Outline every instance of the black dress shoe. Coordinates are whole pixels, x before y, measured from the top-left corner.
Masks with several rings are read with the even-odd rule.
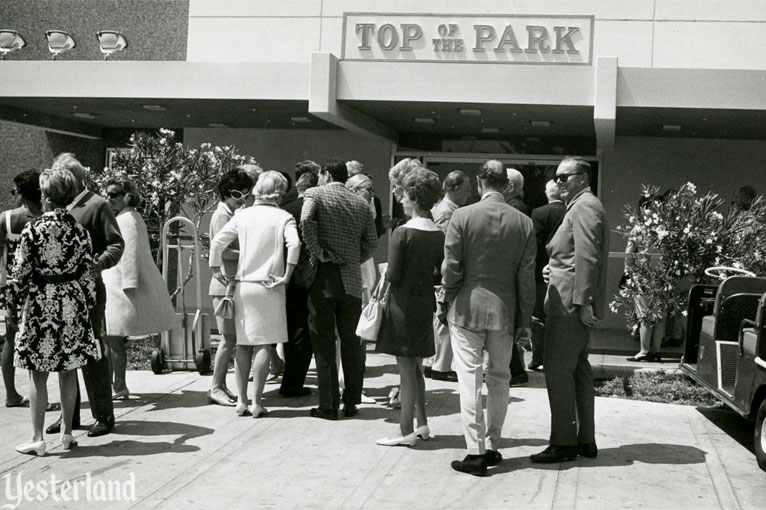
[[[88,437],[97,437],[105,435],[110,433],[113,429],[115,424],[115,420],[114,415],[112,415],[104,418],[100,418],[92,425],[87,433]]]
[[[521,372],[515,375],[512,375],[510,382],[510,386],[515,386],[525,384],[529,382],[529,375],[525,372]]]
[[[503,458],[499,451],[493,450],[485,450],[484,458],[488,467],[497,466],[502,462]]]
[[[448,371],[444,372],[435,370],[431,370],[431,376],[430,374],[431,379],[452,382],[458,382],[458,377],[456,371]]]
[[[532,371],[541,371],[543,366],[542,363],[534,362],[530,362],[530,363],[527,368]]]
[[[287,398],[300,397],[307,396],[311,394],[311,389],[307,387],[303,387],[296,390],[281,390],[278,392],[279,396]]]
[[[540,453],[531,455],[530,460],[537,463],[556,463],[564,461],[570,461],[576,459],[578,455],[578,446],[563,446],[551,445]]]
[[[321,408],[312,408],[310,411],[310,416],[324,419],[329,420],[338,420],[338,414],[337,410],[325,410]]]
[[[468,455],[461,461],[452,461],[451,466],[454,470],[476,476],[487,476],[487,462],[484,455]]]
[[[579,456],[590,458],[596,458],[598,454],[598,449],[596,443],[579,443],[577,446],[577,452]]]
[[[430,378],[432,375],[432,367],[429,366],[425,366],[424,369],[424,376],[428,378]]]
[[[344,416],[350,418],[357,416],[358,412],[358,408],[354,405],[350,405],[346,404],[348,405],[344,405],[343,412]]]
[[[53,435],[59,434],[61,430],[62,420],[62,416],[60,415],[57,420],[45,429],[46,434]],[[73,419],[72,428],[78,428],[81,426],[80,419],[77,414]]]
[[[657,362],[661,363],[662,361],[661,353],[659,352],[655,352],[657,353],[650,353],[649,352],[647,361],[652,362]]]

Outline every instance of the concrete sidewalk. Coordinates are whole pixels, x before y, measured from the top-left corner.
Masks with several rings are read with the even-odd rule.
[[[79,502],[55,502],[51,495],[31,503],[22,501],[18,508],[103,508],[104,502],[93,501],[109,482],[124,484],[134,479],[135,501],[111,501],[108,508],[522,508],[763,508],[766,504],[766,474],[758,469],[751,448],[753,427],[731,411],[599,398],[596,405],[599,457],[552,465],[533,465],[527,458],[547,445],[549,411],[542,373],[532,373],[529,386],[510,389],[511,401],[501,451],[506,460],[485,479],[454,472],[448,463],[465,455],[456,383],[427,380],[429,422],[434,438],[413,448],[376,446],[375,439],[397,433],[398,412],[384,406],[389,387],[399,382],[393,358],[370,352],[365,382],[367,393],[380,403],[362,406],[358,417],[331,422],[309,417],[308,409],[316,404],[316,395],[294,399],[279,399],[275,382],[267,385],[267,405],[271,415],[261,419],[237,417],[232,408],[208,405],[205,396],[211,379],[189,371],[155,375],[150,372],[128,372],[128,382],[135,398],[117,404],[117,427],[111,435],[89,439],[84,428],[77,431],[80,445],[64,453],[56,436],[48,439],[49,454],[41,458],[17,454],[13,448],[30,437],[29,409],[2,409],[0,416],[3,444],[0,450],[0,506],[17,503],[17,482],[48,483],[53,474],[59,482],[80,480]],[[28,394],[27,378],[22,372],[16,377],[22,392]],[[57,400],[56,376],[50,379],[51,400]],[[90,502],[86,501],[85,482],[94,487]],[[315,384],[312,370],[307,384]],[[49,424],[56,413],[47,414]]]

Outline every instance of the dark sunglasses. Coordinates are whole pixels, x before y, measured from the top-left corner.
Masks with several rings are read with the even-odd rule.
[[[238,190],[230,190],[230,193],[229,191],[231,197],[237,200],[243,200],[250,196],[250,192],[242,192]]]
[[[115,199],[121,196],[125,195],[125,192],[123,191],[119,191],[121,192],[108,192],[106,193],[109,198],[114,199]]]
[[[554,180],[558,183],[562,183],[567,182],[570,176],[578,175],[582,175],[586,172],[575,172],[577,173],[564,174],[556,175]]]

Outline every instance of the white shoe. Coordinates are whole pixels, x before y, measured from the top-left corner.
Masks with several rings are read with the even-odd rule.
[[[430,439],[430,430],[428,426],[429,425],[423,425],[425,426],[418,427],[415,431],[417,438],[421,439],[426,441]]]
[[[25,454],[35,454],[38,456],[44,456],[46,452],[46,444],[44,440],[40,440],[23,444],[16,447],[17,452]]]
[[[378,440],[376,444],[384,446],[404,446],[413,447],[416,445],[417,437],[417,432],[412,433],[402,437],[384,438]]]
[[[373,398],[368,396],[364,393],[362,393],[361,396],[361,404],[376,404],[376,400]]]
[[[70,451],[72,446],[77,445],[77,441],[74,438],[72,434],[66,434],[62,433],[60,437],[61,442],[63,450]]]

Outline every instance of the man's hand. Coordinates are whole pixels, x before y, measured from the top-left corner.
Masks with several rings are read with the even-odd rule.
[[[593,312],[592,306],[590,304],[586,305],[581,305],[579,308],[579,316],[582,323],[588,327],[593,327],[597,320]]]
[[[96,260],[92,265],[90,269],[91,274],[95,277],[99,277],[101,275],[102,269],[102,265],[100,261],[101,260]]]
[[[514,338],[515,343],[521,347],[526,351],[531,351],[532,349],[531,338],[532,340],[532,332],[530,327],[517,327],[515,331]]]
[[[448,326],[447,314],[449,309],[449,303],[443,302],[438,302],[437,318],[442,325]]]
[[[550,267],[547,263],[542,270],[542,277],[545,283],[549,283],[550,277],[551,272]]]

